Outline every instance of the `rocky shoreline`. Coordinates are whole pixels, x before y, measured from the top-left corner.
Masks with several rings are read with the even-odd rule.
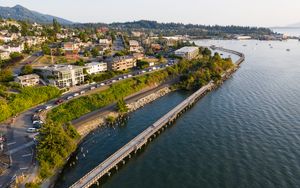
[[[169,87],[165,87],[149,95],[139,99],[137,101],[127,104],[127,105],[129,112],[132,112],[142,107],[147,104],[152,102],[157,99],[163,96],[164,96],[172,91]]]

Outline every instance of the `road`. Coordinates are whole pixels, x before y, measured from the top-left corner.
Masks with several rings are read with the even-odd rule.
[[[45,103],[32,108],[18,115],[14,118],[8,123],[0,124],[1,127],[6,127],[7,136],[6,153],[11,155],[12,163],[11,168],[8,169],[4,175],[0,176],[0,187],[4,187],[14,180],[16,176],[19,176],[23,174],[27,174],[31,177],[33,173],[36,173],[36,169],[35,167],[36,163],[34,157],[35,146],[33,143],[32,133],[27,133],[26,130],[33,126],[31,118],[35,114],[37,110],[43,108],[47,105],[56,106],[55,103],[58,99],[62,99],[67,102],[67,97],[72,96],[76,93],[80,93],[81,91],[85,91],[85,95],[105,89],[109,85],[128,78],[141,75],[146,74],[150,72],[159,70],[167,66],[169,66],[164,64],[154,66],[156,67],[160,67],[155,69],[152,67],[142,70],[136,70],[132,72],[127,74],[119,75],[111,79],[104,81],[100,83],[96,83],[91,85],[84,85],[75,87],[70,91],[55,99],[53,99]],[[24,60],[22,64],[24,64],[32,59],[38,58],[34,56]],[[174,65],[175,62],[170,60],[169,65]],[[105,85],[100,86],[101,83]],[[109,108],[108,106],[103,109]],[[73,98],[77,98],[81,95]]]
[[[31,64],[37,61],[37,60],[41,57],[37,55],[39,52],[35,53],[34,54],[29,56],[24,59],[19,63],[15,66],[13,67],[13,71],[14,75],[18,75],[20,74],[23,67],[27,64]]]

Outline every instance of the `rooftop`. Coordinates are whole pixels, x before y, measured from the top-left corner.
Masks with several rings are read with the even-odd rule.
[[[67,71],[75,69],[83,69],[83,67],[82,66],[66,65],[59,64],[57,65],[47,66],[43,67],[39,67],[38,69],[43,70],[58,71]]]
[[[36,74],[29,74],[27,75],[20,76],[16,77],[20,80],[22,80],[35,79],[40,77]]]
[[[191,46],[188,46],[181,48],[175,51],[177,53],[187,53],[194,52],[194,51],[199,49],[199,47]]]

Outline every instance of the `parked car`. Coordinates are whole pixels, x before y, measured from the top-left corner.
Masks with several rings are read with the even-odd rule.
[[[89,90],[94,90],[96,88],[93,86],[89,88],[91,89]]]
[[[74,92],[73,97],[79,96],[79,93],[75,93]]]
[[[50,109],[51,107],[52,109],[52,105],[47,105],[43,108],[46,110]]]
[[[38,130],[35,128],[28,128],[26,131],[26,132],[31,133],[36,133]]]
[[[116,82],[116,80],[112,80],[112,83]]]
[[[124,78],[120,77],[119,76],[118,80],[122,80]]]
[[[85,93],[84,89],[83,91],[80,92],[81,95]]]
[[[101,83],[100,86],[104,86],[105,84],[106,83]]]
[[[42,108],[40,108],[36,110],[36,113],[39,113],[45,110]]]
[[[130,75],[129,73],[128,78],[132,77],[131,73]]]
[[[70,95],[71,96],[69,96],[65,99],[69,100],[73,98],[74,97]]]
[[[44,124],[44,122],[40,120],[36,120],[31,123],[33,124]]]
[[[38,114],[33,114],[32,117],[32,121],[39,120],[40,120],[40,118]]]
[[[33,128],[38,129],[40,129],[42,126],[42,124],[36,123],[37,124],[33,124]]]
[[[55,103],[56,105],[60,104],[65,100],[61,99],[58,99]]]

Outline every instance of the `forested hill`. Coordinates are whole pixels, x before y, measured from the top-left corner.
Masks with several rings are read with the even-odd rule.
[[[169,35],[176,34],[196,36],[219,36],[224,34],[259,35],[269,35],[274,33],[270,29],[266,28],[251,27],[233,26],[222,26],[216,25],[212,26],[200,25],[191,24],[173,23],[159,23],[155,21],[139,20],[141,21],[126,22],[122,23],[118,22],[106,25],[111,28],[123,30],[140,30],[151,31],[155,33],[160,33]],[[81,24],[81,26],[87,26],[91,27],[92,26],[96,27],[105,25],[106,24]]]

